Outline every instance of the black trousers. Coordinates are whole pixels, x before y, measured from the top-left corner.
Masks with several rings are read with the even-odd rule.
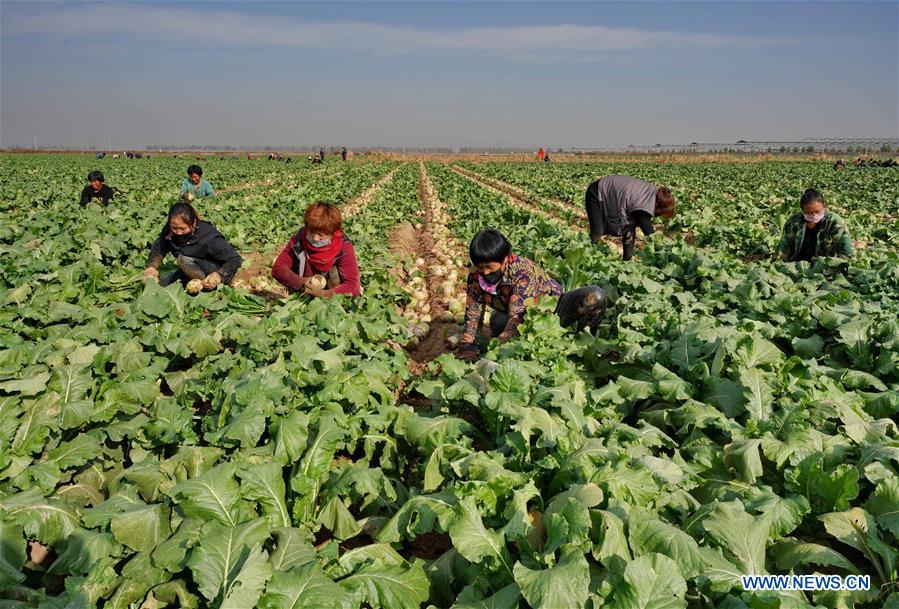
[[[192,279],[203,279],[208,275],[219,270],[219,265],[211,261],[198,258],[183,256],[179,256],[177,260],[179,270],[163,278],[159,282],[162,287],[167,286],[178,281],[185,285]]]
[[[598,180],[590,184],[587,189],[585,195],[585,205],[588,218],[590,237],[593,243],[598,242],[605,233],[605,228],[604,211],[597,195]]]
[[[603,207],[597,196],[597,180],[589,185],[585,195],[585,206],[588,219],[591,242],[595,244],[606,234],[606,225]],[[627,261],[631,259],[634,252],[636,240],[636,226],[630,225],[624,229],[622,236],[623,244],[623,260]]]
[[[563,293],[559,298],[555,312],[560,318],[560,323],[564,328],[576,324],[578,331],[589,325],[594,334],[607,308],[607,298],[602,289],[597,286],[590,285]],[[490,330],[491,336],[496,337],[505,329],[509,319],[508,314],[500,311],[491,311]]]

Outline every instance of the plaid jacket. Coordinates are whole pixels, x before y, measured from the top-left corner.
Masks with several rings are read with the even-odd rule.
[[[518,335],[517,327],[523,320],[528,299],[536,300],[539,296],[559,296],[562,292],[560,284],[546,273],[546,271],[529,259],[511,255],[503,276],[497,287],[497,294],[490,294],[482,289],[477,278],[477,271],[470,273],[467,282],[467,302],[465,310],[465,323],[461,341],[463,345],[475,343],[482,318],[482,310],[487,306],[509,315],[508,325],[498,337],[502,343]]]
[[[853,251],[852,241],[845,224],[841,217],[827,210],[821,222],[818,232],[815,256],[833,256],[848,257],[852,255]],[[806,229],[803,213],[796,213],[788,219],[784,226],[783,233],[776,252],[786,261],[794,261],[799,254]]]

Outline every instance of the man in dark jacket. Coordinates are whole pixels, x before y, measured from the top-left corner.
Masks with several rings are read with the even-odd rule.
[[[105,205],[114,197],[114,193],[113,189],[106,185],[103,173],[95,170],[89,173],[87,179],[89,184],[82,189],[80,200],[81,205],[86,205],[93,201],[99,202],[100,204]]]
[[[673,217],[675,210],[675,200],[670,190],[641,180],[621,175],[610,175],[593,182],[588,186],[585,196],[585,203],[590,229],[591,240],[596,243],[605,235],[621,236],[623,240],[623,259],[628,261],[632,257],[636,239],[636,229],[639,227],[645,236],[654,232],[652,221],[653,216]]]

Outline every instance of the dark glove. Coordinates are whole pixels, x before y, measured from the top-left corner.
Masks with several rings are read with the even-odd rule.
[[[457,357],[462,360],[472,362],[477,360],[479,356],[479,353],[477,345],[473,343],[469,343],[462,346],[459,350]]]
[[[633,255],[636,241],[636,229],[633,226],[624,232],[623,239],[623,260],[627,261],[631,259]]]

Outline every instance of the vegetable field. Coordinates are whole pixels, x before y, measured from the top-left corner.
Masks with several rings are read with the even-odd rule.
[[[190,297],[179,287],[140,283],[148,248],[176,197],[187,162],[170,158],[104,160],[75,156],[0,156],[0,300],[0,608],[450,608],[460,609],[899,608],[899,170],[847,168],[837,172],[824,162],[694,163],[341,162],[330,158],[322,165],[213,159],[201,163],[218,196],[198,202],[198,211],[224,233],[246,258],[236,285]],[[470,237],[486,225],[502,230],[518,252],[539,262],[568,288],[597,283],[609,294],[610,308],[596,336],[561,329],[548,301],[529,309],[518,340],[493,345],[477,365],[456,360],[443,340],[458,330]],[[364,295],[354,301],[286,297],[268,276],[273,257],[299,227],[305,206],[318,198],[340,204],[359,259]],[[608,173],[623,173],[672,188],[679,213],[625,264],[611,242],[589,246],[582,203],[586,184]],[[857,248],[852,260],[820,259],[811,264],[772,262],[781,227],[806,187],[818,188],[847,223]],[[741,574],[870,574],[870,590],[744,591]],[[101,169],[118,195],[106,208],[76,200],[90,169]]]

